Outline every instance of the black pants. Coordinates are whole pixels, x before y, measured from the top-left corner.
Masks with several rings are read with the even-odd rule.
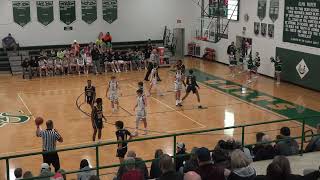
[[[59,157],[57,152],[51,152],[53,153],[49,153],[43,154],[43,162],[48,164],[50,167],[51,163],[55,169],[55,173],[56,172],[60,169],[60,164]]]
[[[148,62],[150,63],[148,63],[147,72],[145,76],[144,80],[148,81],[149,79],[149,77],[153,68],[153,63]],[[157,80],[160,81],[161,80],[157,71]]]

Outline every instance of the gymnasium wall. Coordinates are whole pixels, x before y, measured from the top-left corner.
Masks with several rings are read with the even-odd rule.
[[[143,41],[149,38],[156,40],[161,40],[163,36],[163,32],[166,25],[170,28],[177,26],[186,28],[186,42],[192,37],[187,29],[192,23],[195,16],[200,16],[200,9],[196,7],[191,0],[118,0],[118,19],[110,25],[102,19],[102,4],[101,0],[97,0],[98,19],[90,25],[81,20],[81,0],[76,0],[76,10],[77,20],[71,24],[73,31],[64,31],[65,24],[60,21],[59,16],[59,4],[58,0],[54,0],[54,22],[45,27],[37,21],[36,6],[36,0],[30,0],[31,4],[31,22],[24,27],[21,27],[13,22],[12,8],[12,4],[10,0],[0,0],[0,38],[5,37],[10,31],[22,47],[23,46],[60,45],[70,43],[75,39],[82,43],[87,43],[96,39],[99,32],[105,32],[109,31],[113,37],[113,42]],[[177,19],[181,19],[183,23],[176,25]]]
[[[269,58],[276,55],[276,47],[288,49],[302,52],[311,54],[320,55],[320,52],[318,48],[290,43],[282,42],[283,37],[284,11],[284,0],[280,0],[279,9],[279,18],[274,22],[275,28],[275,33],[274,38],[264,37],[260,35],[254,35],[254,22],[260,22],[270,24],[274,24],[269,17],[269,10],[270,0],[267,0],[267,13],[266,18],[261,22],[257,15],[258,0],[240,0],[240,12],[239,21],[231,21],[229,26],[229,30],[228,39],[223,39],[219,42],[215,44],[216,43],[201,42],[202,45],[214,48],[217,52],[217,59],[219,62],[228,63],[228,58],[226,52],[227,47],[231,44],[232,41],[236,42],[236,36],[241,36],[251,38],[253,39],[253,53],[259,51],[261,58],[261,66],[259,69],[259,73],[269,76],[274,76],[274,69],[273,65],[270,61]],[[243,19],[245,14],[249,14],[249,19],[247,22]],[[246,27],[246,32],[244,35],[242,32],[243,27]]]

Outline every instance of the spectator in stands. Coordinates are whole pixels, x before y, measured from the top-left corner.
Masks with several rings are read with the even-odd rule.
[[[40,179],[42,180],[50,180],[50,176],[51,177],[55,175],[52,171],[51,173],[51,169],[50,166],[46,163],[45,163],[41,164],[41,166],[40,175],[38,176],[43,177],[45,177]]]
[[[29,78],[30,80],[32,75],[31,72],[32,74],[31,69],[29,62],[29,59],[27,58],[25,58],[22,62],[21,64],[23,73],[23,79],[25,79],[25,77],[28,73]]]
[[[100,178],[98,176],[94,175],[92,175],[89,180],[100,180]]]
[[[206,148],[204,147],[197,149],[196,154],[198,159],[199,167],[196,172],[200,175],[202,180],[224,180],[225,178],[224,174],[225,172],[224,168],[214,166],[213,162],[211,160],[210,151]]]
[[[110,32],[107,32],[103,38],[104,43],[106,43],[107,47],[110,48],[112,47],[112,35],[111,37]]]
[[[81,160],[80,165],[80,170],[83,172],[79,172],[77,175],[77,180],[88,180],[92,175],[96,175],[95,174],[91,169],[90,171],[89,163],[86,159],[82,159],[84,160]]]
[[[296,140],[292,139],[291,140],[290,133],[290,129],[287,127],[282,127],[280,130],[280,138],[281,138],[277,144],[275,145],[275,149],[278,155],[283,155],[287,156],[294,155],[299,153],[299,146]]]
[[[127,156],[127,158],[134,158],[135,160],[135,165],[136,169],[139,169],[142,173],[144,178],[147,179],[148,179],[149,174],[148,171],[147,167],[145,163],[141,158],[137,157],[136,158],[136,153],[133,151],[128,151]],[[117,178],[115,179],[121,180],[122,175],[126,172],[125,164],[122,164],[119,168],[117,174]]]
[[[78,56],[80,52],[80,46],[76,40],[74,40],[73,44],[71,46],[71,52],[72,52],[74,56]]]
[[[254,179],[257,180],[282,180],[282,170],[280,166],[276,163],[270,163],[267,168],[267,170],[266,175],[259,175]]]
[[[220,140],[215,147],[213,152],[212,155],[212,159],[214,162],[215,166],[224,167],[222,168],[230,169],[231,167],[230,157],[230,153],[234,150],[232,142],[228,141]]]
[[[32,178],[33,176],[32,172],[30,171],[26,171],[23,175],[24,180],[26,178]]]
[[[200,174],[199,176],[196,172],[192,171],[190,171],[185,174],[184,175],[184,180],[201,180]]]
[[[186,151],[186,148],[184,143],[177,143],[177,149],[176,156],[177,156],[175,160],[176,171],[179,171],[181,167],[182,169],[184,165],[184,163],[188,158]]]
[[[314,135],[316,136],[312,137],[311,141],[309,143],[306,147],[305,151],[308,152],[320,151],[320,135]],[[316,126],[317,128],[317,132],[315,133],[320,134],[320,123]]]
[[[183,168],[183,173],[186,173],[190,171],[196,171],[199,167],[198,161],[197,158],[198,158],[196,154],[196,151],[199,149],[196,147],[194,147],[191,151],[189,160],[186,161]]]
[[[165,154],[160,157],[160,167],[162,174],[160,178],[157,179],[160,180],[183,180],[183,175],[181,173],[175,172],[175,168],[171,157],[167,154]]]
[[[157,149],[155,152],[154,158],[155,158],[152,162],[150,172],[150,179],[155,179],[160,177],[161,176],[161,172],[159,164],[160,160],[160,158],[163,154],[163,151],[161,149]]]
[[[57,172],[55,174],[50,180],[65,180],[62,174],[63,173]]]
[[[62,173],[62,175],[64,179],[65,180],[67,180],[66,175],[66,171],[63,169],[59,169],[58,171],[61,175]]]
[[[16,180],[22,179],[22,177],[23,173],[22,168],[16,168],[14,171],[14,173]]]
[[[230,54],[235,55],[236,51],[236,48],[233,41],[228,47],[227,52],[228,55],[232,55]]]
[[[256,172],[254,168],[250,166],[250,165],[252,161],[249,159],[247,157],[244,152],[239,149],[235,149],[231,154],[231,171],[228,171],[226,174],[227,179],[230,180],[253,180],[256,176]]]
[[[55,151],[56,149],[56,141],[60,142],[61,143],[63,142],[63,138],[62,137],[58,132],[57,130],[52,127],[54,127],[53,122],[52,120],[48,120],[46,123],[47,128],[46,130],[42,130],[40,127],[40,125],[37,125],[36,135],[37,137],[41,137],[43,142],[43,153],[44,151],[43,158],[43,162],[49,165],[52,164],[54,167],[56,173],[60,168],[60,162],[59,157],[57,152],[49,152],[51,151]]]
[[[133,157],[128,157],[130,158],[127,158],[124,162],[126,170],[126,172],[122,175],[121,180],[144,180],[144,178],[142,172],[138,169],[136,169],[136,165],[135,160]]]
[[[256,132],[256,145],[252,148],[252,152],[254,156],[259,150],[259,149],[263,148],[263,145],[261,144],[262,140],[262,137],[266,134],[262,132],[258,132],[257,134]]]
[[[95,74],[100,73],[101,73],[100,70],[100,53],[98,48],[97,45],[94,45],[93,49],[91,51],[91,55],[95,69]]]
[[[2,39],[2,45],[5,53],[8,49],[13,49],[15,52],[19,46],[16,42],[15,40],[9,32],[8,36]]]
[[[261,148],[259,148],[256,152],[254,159],[255,161],[264,160],[272,159],[276,156],[276,152],[274,148],[270,142],[272,141],[268,135],[264,135],[262,138],[261,144]]]

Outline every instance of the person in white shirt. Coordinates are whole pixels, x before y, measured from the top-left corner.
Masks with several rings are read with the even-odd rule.
[[[115,76],[111,76],[111,81],[109,81],[106,93],[106,95],[111,102],[111,104],[112,112],[116,112],[118,110],[119,106],[118,95],[119,85],[118,81],[117,81]]]
[[[147,122],[146,118],[147,114],[146,109],[147,103],[146,98],[143,94],[143,90],[141,89],[139,89],[135,92],[137,92],[137,102],[133,110],[136,111],[136,128],[134,133],[132,134],[135,136],[139,135],[138,134],[138,129],[140,121],[142,121],[144,124],[144,131],[143,135],[146,135],[147,133]]]

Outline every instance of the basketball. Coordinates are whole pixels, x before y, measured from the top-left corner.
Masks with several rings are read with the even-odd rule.
[[[38,126],[42,124],[43,124],[44,120],[42,117],[37,117],[35,120],[35,124]]]

